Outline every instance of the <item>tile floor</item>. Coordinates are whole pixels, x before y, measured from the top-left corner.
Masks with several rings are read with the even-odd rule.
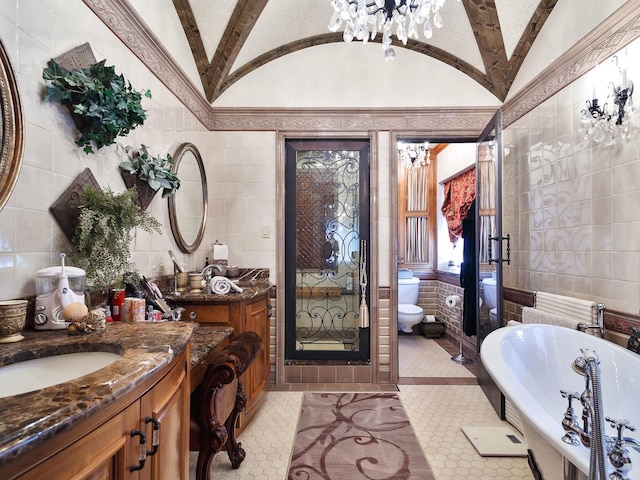
[[[525,458],[481,457],[469,442],[459,427],[467,425],[498,426],[503,423],[498,418],[467,367],[451,361],[451,354],[444,350],[436,341],[418,336],[400,336],[399,341],[401,383],[398,387],[402,401],[436,480],[498,480],[533,479]],[[212,479],[285,480],[302,400],[302,390],[328,390],[337,386],[305,384],[286,390],[268,391],[265,403],[252,422],[239,438],[247,452],[247,458],[238,470],[232,470],[225,452],[215,457]],[[341,385],[352,390],[395,388],[390,386]],[[190,454],[190,480],[195,480],[195,466],[197,452]],[[424,385],[410,379],[427,379]]]

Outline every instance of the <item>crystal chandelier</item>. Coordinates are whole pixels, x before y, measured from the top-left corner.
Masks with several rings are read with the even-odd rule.
[[[409,170],[411,170],[425,166],[430,164],[431,162],[429,147],[429,142],[422,143],[424,144],[404,143],[398,143],[398,153],[401,166],[402,165]]]
[[[335,10],[328,26],[330,31],[335,32],[339,30],[344,20],[346,24],[343,35],[344,42],[349,42],[355,38],[366,43],[369,37],[374,40],[378,32],[382,32],[382,45],[386,60],[394,60],[395,52],[391,44],[391,35],[395,33],[396,37],[406,45],[409,38],[418,40],[418,26],[423,25],[424,36],[428,39],[432,37],[432,20],[435,27],[439,29],[443,25],[439,9],[444,5],[445,0],[332,0],[331,4]]]
[[[604,143],[609,146],[613,144],[617,132],[615,126],[619,127],[620,136],[625,139],[629,130],[629,119],[634,113],[632,94],[634,89],[633,82],[627,78],[627,69],[619,64],[618,56],[612,57],[613,70],[608,73],[616,78],[607,82],[607,102],[600,104],[595,86],[591,90],[590,99],[586,101],[586,108],[581,111],[581,129],[585,134],[585,140],[590,138],[597,143]]]

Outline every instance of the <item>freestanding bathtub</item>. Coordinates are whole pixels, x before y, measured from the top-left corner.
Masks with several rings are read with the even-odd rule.
[[[575,330],[558,326],[535,324],[502,327],[489,334],[483,341],[480,354],[483,364],[504,395],[508,398],[520,415],[525,438],[545,480],[562,480],[566,478],[587,478],[589,470],[589,450],[582,445],[572,446],[561,440],[565,432],[560,424],[569,402],[561,396],[560,390],[582,393],[585,388],[585,379],[571,368],[571,364],[577,357],[582,356],[581,349],[586,348],[596,352],[600,360],[603,414],[616,419],[626,419],[637,429],[634,433],[626,429],[622,435],[640,440],[640,356],[606,340]],[[632,465],[628,478],[640,480],[640,454],[629,448]],[[574,413],[581,425],[582,405],[579,400],[573,400]],[[605,421],[605,435],[616,437],[616,430]],[[606,459],[607,468],[613,470]],[[576,466],[579,472],[571,472]]]

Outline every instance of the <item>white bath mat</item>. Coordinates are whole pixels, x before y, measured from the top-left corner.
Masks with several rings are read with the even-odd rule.
[[[471,443],[481,456],[488,457],[527,457],[527,446],[522,437],[517,431],[509,426],[490,427],[474,426],[462,426],[461,428]]]

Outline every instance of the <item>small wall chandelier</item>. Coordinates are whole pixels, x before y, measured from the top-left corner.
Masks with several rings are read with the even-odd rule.
[[[402,143],[397,144],[400,164],[410,170],[422,167],[430,164],[431,162],[429,147],[429,142],[422,143],[424,144]]]
[[[597,89],[595,85],[589,92],[591,98],[586,101],[586,108],[581,111],[581,123],[582,129],[585,133],[585,139],[591,138],[597,143],[613,144],[616,134],[615,126],[620,126],[620,135],[625,138],[629,129],[629,120],[634,112],[632,95],[634,88],[633,82],[627,78],[627,69],[619,64],[618,56],[614,56],[611,60],[614,68],[610,75],[618,76],[612,80],[607,80],[607,102],[601,105],[598,98]]]
[[[382,32],[382,45],[386,61],[393,60],[395,56],[395,51],[391,45],[391,35],[395,33],[396,37],[406,45],[409,38],[418,40],[418,26],[423,25],[424,36],[428,39],[432,36],[431,20],[436,28],[440,28],[443,24],[439,10],[444,4],[446,0],[376,0],[372,1],[362,0],[331,0],[334,12],[329,24],[329,30],[335,32],[339,30],[344,20],[346,24],[343,35],[344,42],[350,42],[355,38],[366,43],[369,37],[374,40],[378,32]]]

